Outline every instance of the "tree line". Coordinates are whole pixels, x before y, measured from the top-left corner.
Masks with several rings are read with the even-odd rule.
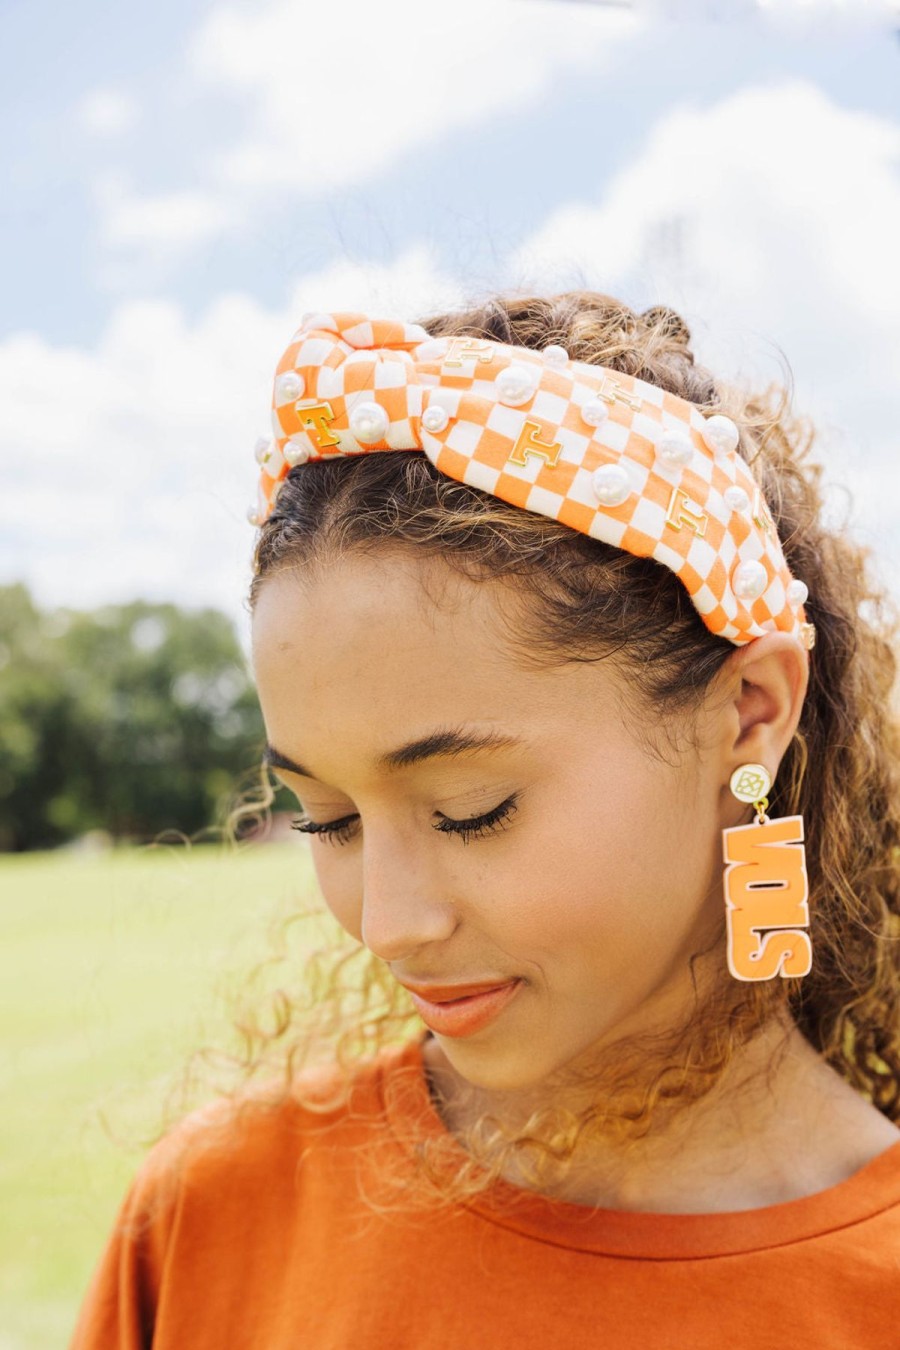
[[[96,829],[133,842],[145,842],[172,828],[190,836],[224,820],[227,805],[259,766],[265,731],[252,682],[233,624],[217,610],[185,611],[174,605],[136,601],[86,612],[69,609],[40,610],[24,584],[0,587],[0,850],[9,852],[54,847]]]

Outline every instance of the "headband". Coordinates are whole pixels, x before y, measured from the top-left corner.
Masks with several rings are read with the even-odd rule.
[[[261,526],[273,511],[282,481],[294,466],[332,456],[419,449],[445,475],[641,557],[652,557],[678,575],[708,629],[740,646],[777,629],[791,633],[807,651],[815,644],[815,628],[805,617],[806,585],[789,573],[772,515],[746,461],[737,452],[740,435],[734,420],[718,414],[707,417],[693,404],[634,376],[569,358],[565,348],[552,344],[541,352],[470,336],[432,337],[421,325],[356,313],[306,314],[279,362],[274,383],[271,439],[257,442],[256,457],[261,469],[257,504],[247,513],[252,524]]]

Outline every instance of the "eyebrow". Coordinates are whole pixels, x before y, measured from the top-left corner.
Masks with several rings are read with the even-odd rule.
[[[452,756],[475,751],[508,748],[522,744],[522,739],[498,732],[475,732],[457,728],[437,729],[428,735],[381,755],[376,761],[376,769],[384,771],[396,770],[439,756]],[[314,780],[316,775],[271,745],[266,745],[262,760],[264,766],[283,769]]]

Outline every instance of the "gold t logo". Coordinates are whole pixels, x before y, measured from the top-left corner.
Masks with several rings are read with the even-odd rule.
[[[614,380],[608,376],[604,376],[602,385],[598,392],[598,397],[611,404],[618,402],[626,404],[634,411],[639,411],[642,406],[641,400],[628,392]]]
[[[666,523],[676,529],[681,529],[683,525],[687,525],[699,537],[704,537],[709,518],[706,512],[691,510],[690,500],[684,490],[676,486],[673,490],[666,515]]]
[[[490,363],[494,355],[494,346],[490,342],[468,336],[452,338],[442,364],[446,366],[460,367],[465,360],[473,359],[482,363]]]
[[[329,401],[308,405],[296,404],[296,411],[301,424],[310,436],[317,448],[327,448],[341,444],[339,438],[328,429],[330,423],[334,421],[335,415]]]
[[[543,427],[537,422],[526,420],[507,461],[524,467],[527,463],[527,456],[530,454],[542,457],[546,461],[548,468],[556,466],[562,447],[561,443],[547,443],[538,439]]]

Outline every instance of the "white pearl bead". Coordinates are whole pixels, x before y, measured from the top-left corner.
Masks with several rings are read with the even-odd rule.
[[[561,368],[565,366],[569,360],[569,354],[565,348],[556,344],[552,344],[543,349],[542,355],[544,362],[549,366],[556,368]]]
[[[793,579],[786,588],[786,597],[789,603],[793,607],[798,607],[806,603],[809,593],[807,585],[799,579]]]
[[[256,442],[254,450],[255,459],[258,464],[263,465],[270,454],[272,443],[268,438],[263,437],[259,437]]]
[[[425,429],[433,433],[441,432],[448,424],[450,416],[445,409],[437,404],[432,404],[423,412],[421,420]]]
[[[496,386],[499,398],[503,403],[513,406],[518,406],[527,402],[535,395],[537,382],[534,374],[526,366],[513,364],[502,370],[496,377]]]
[[[739,564],[735,570],[732,583],[735,595],[741,600],[755,600],[764,592],[768,584],[768,576],[765,566],[757,560],[749,560]]]
[[[733,420],[725,416],[717,414],[704,419],[704,424],[701,430],[701,434],[708,448],[715,453],[727,454],[735,450],[739,442],[739,431]]]
[[[310,457],[311,452],[308,444],[299,438],[293,438],[285,444],[283,451],[284,458],[289,467],[294,467],[307,461]]]
[[[275,391],[276,399],[280,402],[297,400],[303,395],[305,388],[305,382],[302,376],[293,370],[284,373],[277,378],[275,384]]]
[[[674,429],[667,429],[662,435],[656,445],[656,451],[661,460],[671,467],[681,467],[689,463],[694,453],[694,446],[689,436],[684,432]]]
[[[389,428],[390,422],[387,411],[374,401],[357,404],[349,416],[349,424],[351,432],[358,441],[367,444],[375,443],[384,439]]]
[[[631,486],[628,474],[622,466],[615,464],[606,464],[595,470],[592,476],[592,486],[597,497],[605,506],[617,506],[623,503],[631,493]]]
[[[247,508],[246,517],[250,524],[257,527],[262,523],[262,518],[258,511],[258,507],[254,504]]]
[[[609,417],[609,406],[605,401],[594,398],[586,401],[580,410],[582,419],[592,426],[599,426]]]
[[[746,491],[738,485],[733,485],[726,489],[723,495],[725,503],[733,510],[742,512],[748,510],[750,506],[750,498]]]

